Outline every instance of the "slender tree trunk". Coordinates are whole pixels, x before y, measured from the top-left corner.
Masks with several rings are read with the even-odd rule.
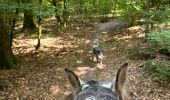
[[[67,14],[68,16],[67,8],[66,4],[67,0],[64,0],[63,6],[64,6],[63,19],[63,28],[65,29],[67,26],[67,16],[68,18]]]
[[[16,19],[16,17],[18,14],[19,9],[17,7],[15,14],[15,15],[13,19],[11,31],[10,38],[10,46],[12,46],[13,36],[14,32],[13,32],[15,27]]]
[[[40,39],[41,41],[41,29],[42,19],[42,15],[38,15],[38,41],[36,46],[36,50],[38,50],[40,48],[41,44]],[[43,1],[44,0],[39,0],[40,5]]]
[[[40,48],[41,44],[40,40],[41,38],[41,24],[38,24],[38,41],[36,46],[36,50],[38,50]]]
[[[136,26],[137,24],[137,15],[136,10],[132,16],[131,15],[131,19],[132,23],[131,21],[132,25],[132,26]]]
[[[12,49],[10,45],[10,41],[9,36],[6,30],[5,25],[5,24],[2,18],[0,18],[0,66],[4,68],[13,68],[16,63],[16,60],[13,54]]]
[[[146,5],[147,18],[148,22],[149,20],[149,14],[148,16],[150,5],[150,0],[147,0]],[[147,35],[149,32],[149,23],[147,23],[146,26],[145,33],[145,37],[147,37]]]
[[[38,17],[38,41],[36,46],[36,50],[38,50],[40,48],[41,44],[40,39],[41,41],[41,29],[42,19],[40,14]]]
[[[58,24],[59,25],[62,23],[61,16],[58,14],[59,12],[57,8],[58,7],[62,6],[60,5],[62,4],[57,4],[59,3],[55,0],[53,0],[52,3],[52,5],[56,7],[55,10],[56,14],[55,18],[56,17]]]
[[[82,27],[84,23],[84,21],[82,13],[82,8],[81,10],[82,6],[82,2],[84,2],[82,0],[78,0],[78,17],[79,15],[81,22]]]

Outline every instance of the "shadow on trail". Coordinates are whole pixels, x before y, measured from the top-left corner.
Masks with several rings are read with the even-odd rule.
[[[22,36],[15,39],[13,50],[20,62],[17,66],[17,69],[5,70],[0,70],[0,80],[6,81],[7,85],[2,89],[0,81],[0,98],[8,100],[13,99],[17,99],[26,100],[24,99],[34,100],[35,98],[41,100],[62,100],[62,98],[70,93],[71,87],[68,82],[65,74],[64,69],[67,68],[72,70],[79,76],[84,80],[92,80],[90,79],[103,80],[108,79],[110,80],[122,63],[128,61],[131,63],[129,68],[129,72],[128,95],[131,93],[138,93],[138,99],[144,96],[141,92],[142,90],[146,96],[148,92],[143,91],[143,89],[147,89],[146,85],[137,83],[142,83],[140,78],[142,75],[141,69],[137,67],[141,62],[134,61],[130,61],[127,57],[128,53],[127,49],[131,46],[135,39],[137,40],[141,39],[143,35],[142,30],[134,29],[122,29],[123,26],[116,24],[108,26],[104,23],[102,28],[109,33],[100,33],[99,37],[100,45],[104,55],[103,64],[104,65],[100,65],[91,59],[92,55],[91,48],[92,40],[94,39],[95,35],[99,30],[95,23],[94,27],[90,26],[86,26],[80,27],[79,23],[71,26],[62,33],[58,33],[56,25],[56,21],[52,19],[46,21],[48,22],[43,24],[44,34],[42,30],[41,45],[42,43],[40,50],[36,51],[34,46],[38,43],[34,35],[27,37]],[[117,32],[112,32],[114,27],[116,29],[120,28],[121,30]],[[154,86],[151,87],[154,88]]]

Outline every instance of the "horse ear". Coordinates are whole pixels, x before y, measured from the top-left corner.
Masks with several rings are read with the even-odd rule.
[[[81,85],[80,81],[78,77],[75,73],[68,69],[65,69],[66,74],[68,79],[70,83],[74,89],[79,89]]]
[[[118,71],[116,76],[115,87],[115,91],[118,93],[119,97],[120,100],[124,100],[123,99],[122,93],[124,85],[126,80],[126,76],[128,63],[125,63],[124,65],[120,67]]]

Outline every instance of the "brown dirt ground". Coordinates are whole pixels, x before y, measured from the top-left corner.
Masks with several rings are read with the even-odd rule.
[[[134,27],[122,30],[120,32],[104,33],[99,34],[100,45],[102,49],[104,54],[104,58],[103,65],[99,65],[95,62],[91,61],[91,43],[94,38],[99,27],[103,27],[101,23],[94,23],[82,26],[75,23],[70,24],[68,28],[62,33],[58,33],[55,19],[47,19],[43,26],[43,35],[41,41],[42,46],[39,51],[35,51],[35,46],[37,41],[35,35],[30,33],[29,31],[26,31],[21,34],[17,35],[14,41],[13,51],[20,63],[16,67],[16,69],[4,70],[0,70],[0,100],[61,100],[66,95],[70,93],[71,87],[67,80],[65,75],[64,68],[68,68],[72,70],[84,80],[88,80],[93,79],[104,81],[111,81],[114,77],[116,71],[123,63],[127,62],[129,63],[128,72],[128,79],[126,83],[126,93],[127,100],[170,100],[170,85],[165,85],[158,82],[152,80],[152,78],[146,75],[142,67],[139,67],[146,61],[142,60],[132,60],[128,58],[128,49],[136,42],[142,43],[144,34],[142,30],[138,27]]]

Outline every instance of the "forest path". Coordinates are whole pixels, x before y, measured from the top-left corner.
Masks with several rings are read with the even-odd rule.
[[[108,33],[104,32],[99,34],[100,45],[103,51],[104,56],[103,65],[97,64],[91,60],[91,47],[92,41],[96,38],[96,34],[103,25],[105,28],[107,23],[103,24],[99,23],[90,23],[83,25],[83,26],[76,22],[72,22],[69,26],[64,32],[59,34],[57,30],[55,17],[51,19],[47,19],[45,24],[44,22],[42,26],[43,28],[41,40],[42,45],[39,51],[35,51],[35,47],[37,40],[34,32],[28,31],[23,32],[19,30],[17,31],[23,34],[17,34],[14,40],[14,44],[13,49],[14,53],[18,59],[19,63],[16,69],[4,70],[0,70],[0,100],[62,100],[64,96],[70,93],[71,88],[64,71],[64,67],[72,70],[80,77],[84,80],[88,80],[93,79],[104,81],[112,81],[115,75],[117,70],[123,63],[128,62],[128,77],[126,86],[126,90],[127,100],[170,100],[170,95],[169,86],[161,86],[157,83],[152,81],[150,77],[145,74],[142,67],[140,67],[144,61],[140,60],[132,60],[128,58],[129,52],[129,48],[135,43],[142,43],[144,35],[142,31],[139,27],[134,27],[115,32],[110,32]]]

